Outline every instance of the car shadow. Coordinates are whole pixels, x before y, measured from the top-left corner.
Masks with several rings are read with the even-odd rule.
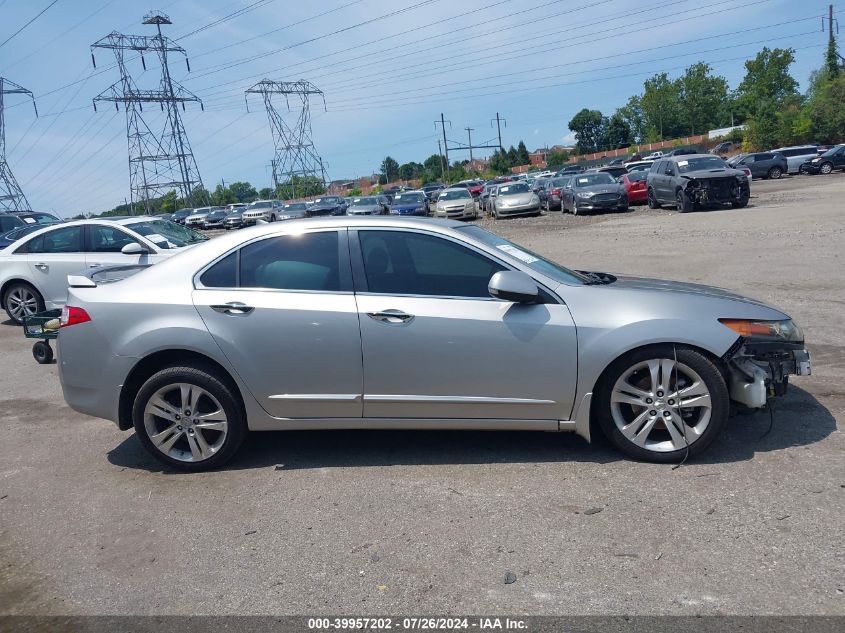
[[[285,470],[411,465],[452,465],[471,464],[580,462],[604,464],[627,459],[600,437],[591,444],[570,433],[463,431],[323,430],[256,433],[249,434],[237,455],[224,469],[231,470],[258,469],[282,465]],[[767,411],[732,417],[720,437],[703,455],[691,459],[688,463],[715,464],[750,460],[758,453],[810,445],[824,439],[836,429],[836,420],[818,400],[806,391],[792,387],[787,395],[774,405],[774,425],[768,434],[769,415]],[[117,466],[154,472],[176,473],[151,458],[133,433],[107,454],[109,462]]]

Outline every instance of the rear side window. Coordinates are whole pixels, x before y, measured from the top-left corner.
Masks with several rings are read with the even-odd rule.
[[[233,252],[215,264],[204,272],[200,278],[200,282],[206,287],[213,288],[229,288],[237,286],[237,276],[236,272],[237,260],[237,252]]]
[[[270,238],[244,246],[240,251],[239,282],[240,287],[294,290],[327,291],[340,291],[340,277],[339,241],[337,232],[331,231],[282,236]]]
[[[82,252],[82,226],[72,226],[58,229],[39,235],[20,247],[16,252],[36,253],[40,254],[57,253],[77,253]]]

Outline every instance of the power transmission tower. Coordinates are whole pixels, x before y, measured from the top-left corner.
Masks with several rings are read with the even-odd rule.
[[[122,78],[93,99],[95,112],[99,101],[114,103],[117,111],[121,102],[125,105],[130,177],[130,200],[133,212],[138,204],[146,215],[153,211],[152,200],[163,196],[173,190],[190,206],[208,204],[208,195],[202,187],[202,182],[180,115],[179,104],[184,111],[186,102],[202,102],[199,98],[172,79],[168,63],[168,53],[183,54],[189,72],[186,50],[162,35],[161,24],[173,24],[167,16],[160,13],[150,13],[144,17],[143,24],[157,26],[157,36],[126,35],[113,32],[92,45],[92,61],[96,67],[93,49],[100,48],[113,50]],[[139,54],[145,71],[144,52],[153,52],[161,64],[161,79],[157,89],[140,91],[127,68],[126,52]],[[166,116],[160,133],[155,132],[143,115],[143,103],[157,103]]]
[[[37,110],[32,92],[7,79],[0,77],[0,212],[30,211],[30,206],[25,196],[14,177],[7,163],[6,156],[4,110],[4,96],[8,94],[21,94],[28,95],[32,100],[36,116],[38,115]]]
[[[248,94],[261,94],[269,120],[274,148],[274,158],[272,162],[272,176],[275,196],[291,199],[313,195],[316,191],[317,185],[324,189],[326,184],[326,174],[323,162],[313,144],[310,111],[310,100],[313,95],[321,98],[325,109],[325,98],[322,91],[306,80],[287,82],[264,79],[245,91],[245,100],[248,109]],[[277,110],[272,100],[275,95],[283,96],[289,113],[293,113],[290,100],[294,100],[295,120],[291,125]]]

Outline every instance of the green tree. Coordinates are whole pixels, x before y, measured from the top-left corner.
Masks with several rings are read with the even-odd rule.
[[[798,95],[798,83],[789,73],[789,68],[794,61],[794,51],[790,49],[772,49],[765,48],[753,59],[745,62],[746,73],[736,92],[736,103],[746,120],[745,146],[749,149],[765,148],[778,145],[783,137],[792,131],[784,129],[782,111],[788,100],[793,101]]]
[[[174,213],[177,209],[177,192],[174,190],[170,190],[162,199],[160,209],[162,213]]]
[[[678,79],[678,103],[680,107],[680,119],[684,126],[686,132],[692,135],[699,134],[718,126],[722,106],[728,98],[728,83],[723,77],[711,75],[711,66],[701,61],[687,68],[685,74]]]
[[[616,149],[629,146],[634,142],[634,135],[628,123],[622,115],[617,111],[608,119],[604,127],[604,132],[601,146],[607,149]]]
[[[553,150],[548,153],[546,161],[548,166],[551,168],[556,168],[561,166],[568,162],[570,156],[568,151],[564,150]]]
[[[300,176],[294,175],[289,181],[279,184],[276,194],[277,199],[286,200],[321,195],[325,193],[325,186],[321,179],[315,176]]]
[[[259,190],[258,194],[259,198],[264,200],[269,199],[273,196],[273,189],[268,187],[264,187]]]
[[[517,165],[525,165],[530,163],[530,156],[524,141],[520,140],[517,147]]]
[[[385,179],[385,183],[399,179],[399,165],[397,161],[388,155],[382,162],[381,167],[381,173]]]
[[[196,185],[191,193],[190,206],[197,207],[211,204],[211,197],[207,189],[201,185]]]
[[[576,142],[576,149],[581,155],[598,151],[604,139],[605,131],[605,118],[600,111],[584,108],[575,115],[570,121],[568,125],[569,129],[575,134]]]
[[[845,103],[845,73],[841,73],[832,80],[826,80],[818,87],[816,92],[806,106],[805,110],[812,132],[812,138],[829,143],[845,141],[845,109],[842,104]]]
[[[667,73],[660,73],[645,81],[643,93],[639,100],[644,122],[644,141],[661,141],[667,138],[672,138],[683,135],[683,124],[680,119],[679,88],[678,83],[669,80]]]
[[[828,79],[832,80],[839,76],[841,69],[840,70],[839,57],[835,37],[833,32],[833,28],[829,28],[829,40],[825,57],[825,72]]]
[[[626,104],[615,112],[624,120],[631,132],[632,142],[640,142],[645,138],[646,132],[646,123],[642,107],[640,95],[631,96]]]
[[[232,182],[228,188],[235,197],[237,202],[244,203],[253,201],[258,197],[258,193],[254,187],[248,182]]]
[[[238,202],[237,198],[229,188],[225,188],[220,184],[218,184],[211,196],[211,204],[218,206],[222,206]]]

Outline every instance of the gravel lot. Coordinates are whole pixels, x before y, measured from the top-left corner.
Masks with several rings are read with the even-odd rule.
[[[628,462],[602,444],[590,446],[574,435],[473,432],[297,432],[251,436],[229,470],[195,475],[165,473],[145,454],[136,438],[108,422],[78,415],[64,405],[54,366],[36,366],[19,328],[0,323],[0,614],[438,614],[457,613],[592,614],[845,614],[845,456],[842,428],[845,417],[845,177],[837,175],[755,183],[749,208],[686,214],[637,208],[629,214],[577,217],[556,213],[540,218],[479,222],[573,267],[681,279],[728,287],[772,302],[789,312],[804,328],[814,358],[813,377],[795,379],[789,395],[777,402],[770,434],[768,414],[736,417],[706,456],[678,468]],[[507,570],[517,575],[512,585],[503,582]]]

